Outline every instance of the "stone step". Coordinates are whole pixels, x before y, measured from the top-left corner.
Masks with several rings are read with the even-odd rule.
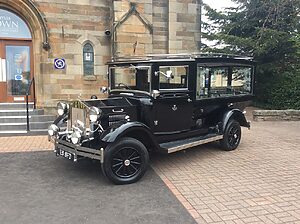
[[[17,109],[26,109],[26,103],[0,103],[0,110],[4,110]],[[34,105],[34,103],[33,102],[29,102],[29,108],[33,109]]]
[[[27,117],[25,116],[3,116],[5,117],[0,117],[0,123],[26,123],[27,121]],[[56,118],[56,116],[54,115],[30,115],[29,120],[30,118],[30,122],[46,122],[51,121],[53,122]]]
[[[0,112],[0,117],[13,116],[26,116],[26,109],[13,109],[9,110],[5,109],[1,109]],[[30,115],[44,115],[44,110],[42,109],[35,109],[37,110],[30,109],[29,112]]]
[[[0,123],[0,131],[25,131],[27,128],[27,124],[25,123]],[[41,129],[47,130],[49,125],[53,123],[53,121],[49,121],[47,122],[31,122],[30,125],[30,130]]]

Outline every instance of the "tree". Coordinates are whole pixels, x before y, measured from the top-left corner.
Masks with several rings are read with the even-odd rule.
[[[297,80],[300,87],[300,68],[299,64],[300,52],[300,37],[299,33],[300,27],[299,18],[300,0],[234,0],[238,6],[234,8],[228,8],[223,12],[219,12],[205,5],[209,22],[203,24],[203,30],[207,31],[203,33],[203,37],[212,40],[217,40],[217,44],[222,47],[217,48],[205,46],[203,50],[210,51],[214,51],[253,56],[258,63],[257,100],[272,107],[287,108],[285,102],[287,101],[285,93],[281,98],[277,96],[274,99],[274,88],[279,86],[279,82],[285,83],[287,89],[290,83],[287,80],[293,81]],[[300,105],[292,102],[287,107],[295,107],[300,109]],[[299,91],[297,94],[300,95],[300,90],[296,87],[295,91]]]

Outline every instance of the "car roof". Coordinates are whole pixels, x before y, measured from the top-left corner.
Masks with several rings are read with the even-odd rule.
[[[236,63],[251,64],[255,63],[252,57],[237,55],[228,54],[206,53],[191,53],[189,54],[185,53],[180,54],[154,54],[142,56],[137,56],[119,57],[113,58],[112,61],[107,63],[109,65],[135,64],[148,63],[157,63],[161,62],[163,63],[172,62],[170,63],[179,62],[193,62],[195,61],[201,63],[210,62],[214,62],[218,63],[222,62],[226,63],[231,63],[235,64]]]

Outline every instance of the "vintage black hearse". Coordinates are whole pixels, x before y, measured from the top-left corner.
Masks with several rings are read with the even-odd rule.
[[[115,184],[126,184],[135,182],[142,177],[148,166],[150,152],[172,153],[209,142],[218,141],[224,150],[235,150],[241,141],[241,126],[251,128],[243,113],[244,103],[252,99],[255,66],[251,59],[237,56],[204,54],[194,54],[182,55],[154,55],[141,58],[121,59],[108,63],[109,86],[107,99],[93,99],[85,100],[79,99],[72,102],[58,102],[58,109],[59,118],[48,128],[49,138],[55,143],[55,153],[72,161],[77,161],[82,158],[88,158],[100,161],[104,175]]]

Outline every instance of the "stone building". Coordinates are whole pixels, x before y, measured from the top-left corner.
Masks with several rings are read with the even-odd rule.
[[[0,0],[0,102],[22,102],[30,81],[34,77],[34,84],[37,106],[41,108],[55,107],[58,100],[77,98],[79,94],[84,98],[94,94],[103,97],[99,92],[99,87],[107,85],[107,71],[106,62],[113,58],[134,55],[165,53],[195,52],[199,50],[200,40],[200,0],[98,0]],[[30,100],[33,100],[33,88],[32,86]]]

